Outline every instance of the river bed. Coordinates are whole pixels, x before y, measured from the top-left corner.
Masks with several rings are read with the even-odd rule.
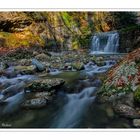
[[[98,67],[94,64],[90,62],[85,65],[85,69],[79,72],[75,71],[71,72],[62,72],[55,74],[41,75],[42,78],[61,78],[66,81],[65,85],[57,91],[57,95],[52,103],[41,109],[32,109],[34,110],[26,109],[21,109],[17,112],[0,118],[0,127],[3,128],[129,128],[133,126],[128,119],[122,118],[115,114],[113,110],[109,104],[99,104],[96,100],[96,93],[100,87],[102,83],[101,82],[100,77],[104,76],[105,72],[115,64],[115,61],[107,60],[105,66]]]

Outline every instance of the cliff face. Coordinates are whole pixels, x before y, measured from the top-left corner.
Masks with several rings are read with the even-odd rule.
[[[31,17],[27,16],[26,13],[22,12],[1,12],[0,15],[0,46],[3,47],[13,48],[25,46],[29,46],[36,45],[43,46],[43,40],[41,40],[40,36],[36,36],[35,31],[33,33],[33,28],[34,22]]]
[[[91,12],[0,12],[0,46],[3,47],[13,48],[25,46],[27,47],[30,46],[45,46],[49,49],[56,48],[61,49],[59,48],[67,49],[72,47],[73,48],[77,48],[80,46],[85,47],[89,45],[90,41],[90,37],[93,33],[95,31],[106,31],[111,30],[111,29],[106,22],[106,17],[109,16],[109,13],[99,12],[89,13]]]
[[[139,48],[140,40],[140,26],[135,26],[130,28],[122,30],[119,31],[120,37],[120,48],[119,52],[130,52],[137,48]]]
[[[119,26],[120,28],[120,23],[121,23],[118,17],[117,18],[115,17],[116,13],[106,12],[0,12],[0,47],[11,48],[24,47],[37,46],[46,47],[47,49],[56,50],[60,50],[61,49],[65,50],[70,49],[85,48],[89,48],[91,40],[91,36],[92,36],[94,32],[103,32],[110,31],[118,29]],[[127,48],[126,43],[122,41],[122,43],[121,41],[122,48]],[[124,31],[124,35],[122,34],[122,39],[124,41],[123,36],[126,36]],[[128,36],[133,36],[133,31],[132,33]],[[139,33],[134,32],[139,36]],[[117,20],[119,24],[118,25],[117,27]],[[127,41],[128,39],[129,41],[130,37],[128,37]],[[134,39],[133,43],[136,40]],[[122,18],[121,21],[123,21]],[[126,25],[126,20],[125,23]]]

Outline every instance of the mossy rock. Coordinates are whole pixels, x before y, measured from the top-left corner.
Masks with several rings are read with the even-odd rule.
[[[106,63],[103,61],[96,61],[97,66],[102,67],[100,66],[105,66]]]
[[[34,92],[38,92],[49,91],[53,89],[56,89],[62,86],[65,82],[63,79],[57,78],[53,78],[55,79],[41,79],[35,80],[31,83],[30,83],[26,89],[27,90],[29,90]]]
[[[140,86],[139,86],[134,93],[134,100],[136,103],[140,103]]]
[[[98,57],[95,56],[93,56],[89,59],[95,63],[96,62],[96,58]]]
[[[17,71],[22,74],[34,74],[36,71],[36,67],[33,65],[29,66],[17,66],[13,69],[15,69],[15,71]]]
[[[72,64],[72,67],[77,70],[80,71],[78,70],[83,70],[84,68],[84,63],[82,62],[76,62]]]

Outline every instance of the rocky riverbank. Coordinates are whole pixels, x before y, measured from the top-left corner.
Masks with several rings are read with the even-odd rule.
[[[105,102],[109,102],[111,103],[113,107],[115,112],[119,114],[120,116],[128,118],[132,120],[134,127],[140,127],[140,122],[139,124],[140,116],[140,109],[139,105],[140,101],[140,94],[139,90],[140,84],[140,58],[139,53],[140,55],[140,49],[138,49],[130,53],[121,61],[117,64],[109,71],[107,75],[107,79],[104,81],[103,85],[97,95],[98,95],[98,101],[102,103]]]
[[[102,80],[106,78],[104,74],[106,74],[107,70],[111,68],[117,62],[121,61],[122,55],[111,55],[101,56],[89,55],[89,53],[85,51],[71,51],[56,53],[48,52],[44,50],[31,50],[21,48],[22,50],[18,49],[14,51],[8,53],[1,56],[0,77],[1,75],[0,82],[0,88],[1,92],[0,101],[0,107],[1,109],[0,114],[4,115],[15,114],[16,110],[22,111],[26,110],[27,112],[31,110],[32,111],[37,110],[35,111],[40,111],[45,108],[46,109],[50,106],[54,106],[54,103],[57,102],[56,104],[64,104],[64,99],[58,99],[62,94],[58,94],[60,90],[66,95],[64,97],[70,94],[78,97],[82,105],[82,98],[86,98],[85,88],[90,91],[90,87],[94,87],[95,89],[93,94],[95,99],[96,93],[102,84]],[[81,93],[85,96],[76,95]],[[88,99],[93,98],[87,96],[87,100]],[[131,108],[128,109],[131,111]],[[137,112],[135,115],[137,116]]]
[[[25,96],[25,100],[22,105],[22,107],[29,108],[38,108],[43,107],[51,100],[52,100],[55,95],[57,89],[63,85],[64,85],[65,81],[63,79],[57,78],[50,79],[46,78],[47,75],[52,74],[58,74],[58,72],[76,71],[80,71],[85,69],[85,67],[88,62],[88,67],[94,65],[98,67],[101,67],[106,65],[105,60],[108,57],[100,57],[92,56],[88,55],[88,53],[84,51],[71,51],[59,53],[49,53],[43,50],[36,51],[32,51],[27,49],[18,49],[16,50],[3,55],[1,58],[0,73],[1,79],[0,83],[1,89],[1,104],[5,104],[3,103],[10,98],[15,96],[22,91]],[[86,79],[86,74],[84,78],[82,75],[82,79]],[[114,59],[115,61],[115,57],[112,57],[112,61]],[[29,92],[28,94],[25,92]]]

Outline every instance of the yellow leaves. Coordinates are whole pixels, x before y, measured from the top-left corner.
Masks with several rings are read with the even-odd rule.
[[[72,44],[72,49],[79,49],[79,43],[76,41],[75,40]]]

